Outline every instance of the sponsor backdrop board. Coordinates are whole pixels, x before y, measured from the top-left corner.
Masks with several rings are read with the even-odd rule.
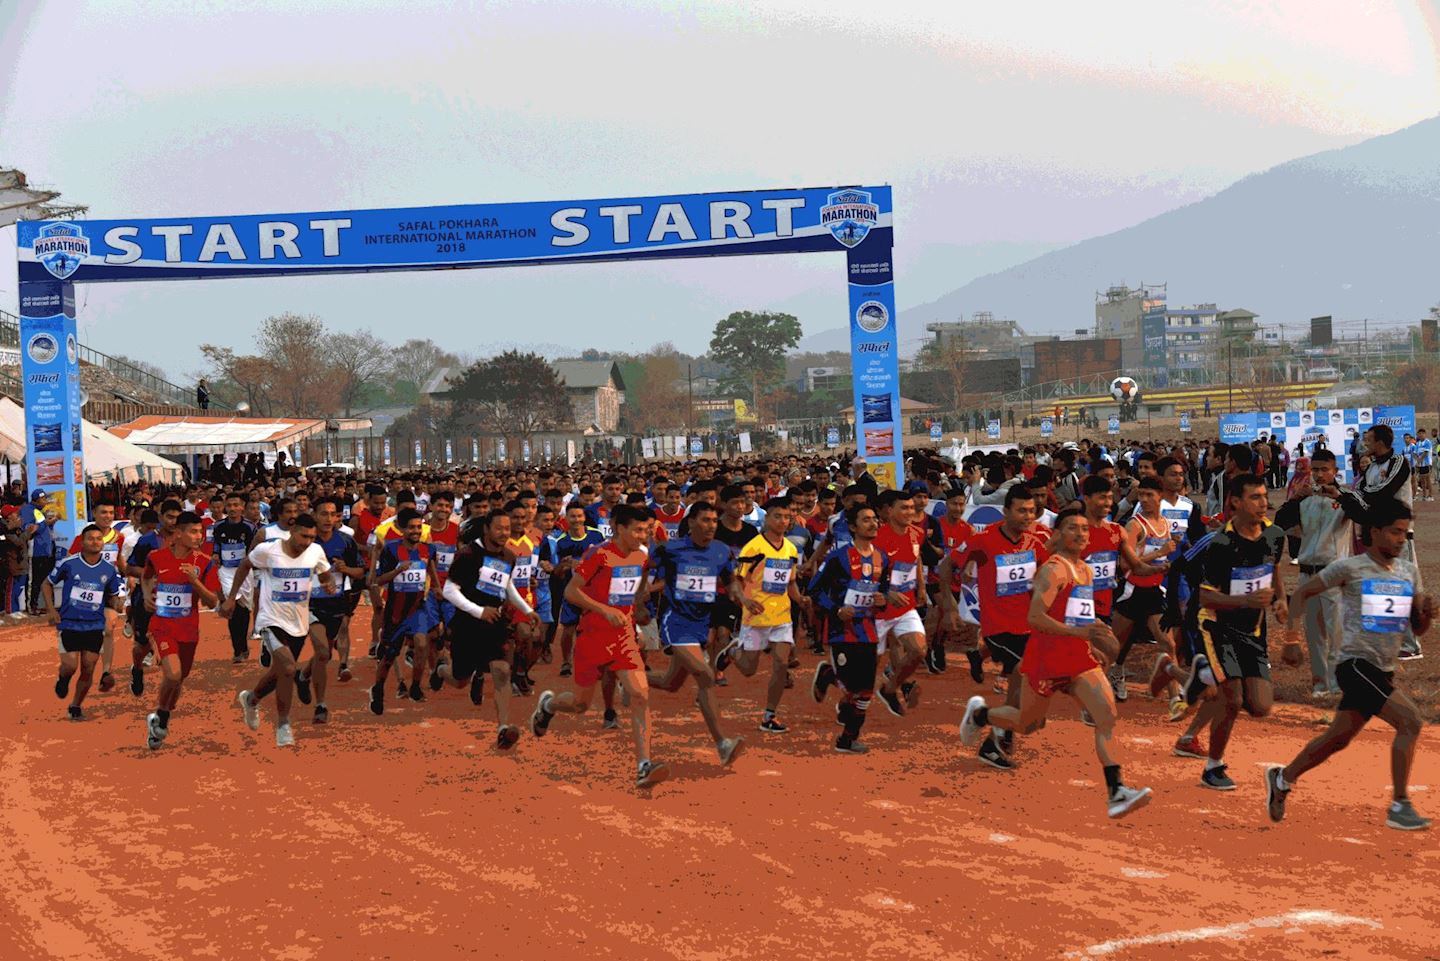
[[[1414,433],[1416,428],[1416,411],[1414,406],[1378,406],[1370,408],[1323,409],[1312,411],[1257,412],[1222,414],[1219,420],[1220,440],[1226,443],[1249,443],[1261,438],[1275,437],[1289,450],[1293,461],[1298,445],[1303,445],[1305,455],[1309,457],[1319,442],[1335,454],[1343,483],[1354,483],[1354,474],[1351,453],[1352,442],[1373,424],[1387,424],[1393,429],[1398,447],[1405,433]]]

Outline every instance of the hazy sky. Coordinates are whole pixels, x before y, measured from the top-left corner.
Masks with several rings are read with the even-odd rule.
[[[876,181],[895,185],[897,296],[902,307],[930,300],[968,280],[1000,243],[1022,256],[1034,245],[1065,243],[1128,226],[1288,159],[1391,131],[1440,112],[1440,2],[1328,0],[988,4],[841,0],[718,2],[305,3],[34,2],[0,2],[0,166],[15,166],[101,217],[203,215],[631,195]],[[845,324],[842,257],[838,255],[670,263],[82,287],[82,339],[99,349],[142,355],[183,375],[197,368],[202,340],[247,347],[260,318],[284,310],[317,313],[334,327],[367,327],[392,340],[425,332],[475,354],[496,343],[552,343],[637,350],[664,339],[700,351],[715,320],[736,308],[792,309],[809,333]],[[15,276],[0,267],[0,306],[14,309]],[[13,263],[14,228],[0,230],[0,263]]]

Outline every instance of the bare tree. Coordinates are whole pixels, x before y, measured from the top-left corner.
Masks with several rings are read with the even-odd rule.
[[[392,361],[388,345],[369,330],[337,334],[328,340],[328,346],[333,368],[333,376],[339,408],[348,418],[360,401],[366,390],[379,384],[390,369]]]
[[[459,360],[456,354],[447,351],[429,339],[412,338],[389,351],[391,376],[397,381],[404,381],[414,384],[417,389],[422,387],[428,377],[441,367],[460,367]]]

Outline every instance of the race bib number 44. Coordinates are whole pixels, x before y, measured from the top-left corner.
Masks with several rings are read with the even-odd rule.
[[[1029,593],[1036,570],[1036,555],[1033,550],[1000,555],[996,559],[997,574],[996,589],[997,596],[1006,596]]]
[[[1399,633],[1405,631],[1410,619],[1414,592],[1413,585],[1406,581],[1386,578],[1363,579],[1361,596],[1362,614],[1361,622],[1362,630],[1377,633]]]
[[[503,599],[506,595],[511,573],[510,565],[499,559],[486,557],[480,569],[477,584],[478,590],[490,596]]]

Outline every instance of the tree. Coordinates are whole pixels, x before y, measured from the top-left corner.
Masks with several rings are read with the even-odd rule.
[[[1392,396],[1403,399],[1403,403],[1412,404],[1420,411],[1427,412],[1440,407],[1440,362],[1427,358],[1395,367],[1392,372],[1393,382]]]
[[[331,338],[322,321],[314,315],[299,315],[287,312],[264,319],[256,336],[258,353],[270,366],[273,398],[281,413],[311,417],[325,417],[339,409],[335,371],[329,344]]]
[[[626,406],[631,426],[636,431],[643,432],[677,427],[686,423],[687,399],[679,383],[684,374],[680,356],[671,343],[665,343],[654,347],[635,363],[641,373],[634,385],[627,376]]]
[[[242,401],[247,404],[251,413],[258,416],[270,416],[274,414],[272,368],[265,359],[254,355],[237,355],[232,348],[202,343],[200,350],[211,366],[212,374],[211,396],[233,407]]]
[[[563,382],[542,355],[512,350],[471,365],[451,380],[450,396],[458,418],[472,411],[484,429],[497,433],[507,439],[527,440],[537,432],[554,429],[571,422],[574,416]]]
[[[418,389],[423,387],[426,380],[440,367],[459,367],[459,358],[454,354],[445,350],[430,339],[412,338],[390,351],[390,375],[395,381],[412,383]]]
[[[783,379],[786,354],[799,342],[802,332],[798,319],[788,313],[737,311],[716,323],[710,346],[710,353],[715,360],[728,366],[734,375],[748,379],[754,413],[761,417],[760,407],[765,387],[777,384]]]
[[[360,403],[363,395],[371,388],[377,386],[390,369],[392,362],[387,344],[368,330],[341,333],[329,341],[339,408],[347,418]]]

